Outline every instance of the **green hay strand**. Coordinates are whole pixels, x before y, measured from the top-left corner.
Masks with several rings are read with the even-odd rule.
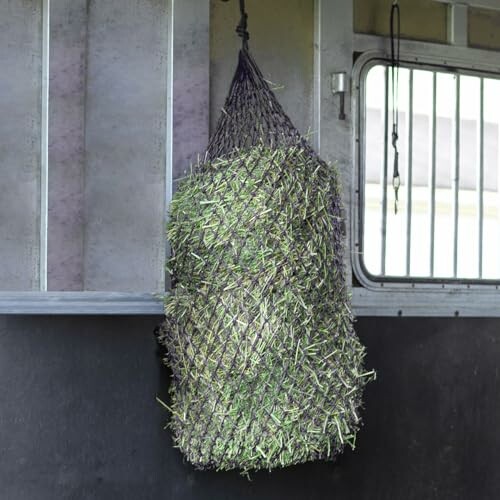
[[[175,278],[175,287],[165,302],[166,319],[160,339],[167,349],[166,361],[173,373],[168,410],[175,444],[197,468],[238,469],[244,472],[281,467],[317,459],[332,459],[347,445],[353,447],[360,424],[358,412],[364,387],[375,375],[363,367],[365,351],[353,331],[351,311],[343,273],[342,222],[332,206],[340,200],[337,170],[296,148],[272,150],[261,146],[240,154],[237,159],[222,159],[204,165],[182,182],[172,202],[167,233],[173,252],[167,267]]]

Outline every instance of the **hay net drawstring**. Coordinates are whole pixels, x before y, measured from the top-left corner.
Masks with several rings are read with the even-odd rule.
[[[172,371],[168,408],[174,443],[196,468],[244,471],[275,468],[317,459],[332,459],[347,445],[353,446],[360,423],[359,410],[364,385],[375,375],[363,368],[365,351],[353,331],[349,299],[344,277],[341,202],[338,169],[322,161],[296,129],[277,100],[249,52],[244,2],[240,0],[242,18],[237,30],[243,41],[238,64],[222,113],[203,160],[181,184],[171,204],[167,235],[173,252],[167,264],[172,277],[172,289],[165,302],[166,317],[158,338],[166,349],[165,361]]]
[[[247,15],[244,9],[244,3],[240,0],[241,19],[236,31],[242,39],[242,47],[239,53],[238,63],[225,104],[215,130],[211,137],[207,151],[208,158],[213,159],[247,150],[253,146],[262,145],[273,147],[299,145],[306,149],[309,147],[282,108],[251,55],[248,46],[249,35],[247,29]]]

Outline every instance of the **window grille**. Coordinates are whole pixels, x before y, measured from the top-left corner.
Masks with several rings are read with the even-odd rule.
[[[394,209],[395,194],[392,188],[393,151],[391,145],[392,116],[390,67],[386,61],[377,61],[367,66],[361,75],[360,92],[359,148],[360,152],[359,189],[359,218],[356,248],[361,270],[372,281],[462,283],[500,281],[500,79],[492,74],[415,64],[401,65],[399,80],[399,158],[401,182],[397,215]]]

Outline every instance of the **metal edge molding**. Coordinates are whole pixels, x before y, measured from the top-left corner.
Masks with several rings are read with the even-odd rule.
[[[477,295],[476,291],[456,291],[444,294],[437,291],[414,290],[407,292],[399,290],[385,290],[373,291],[362,288],[353,288],[352,293],[353,313],[358,317],[378,317],[391,316],[416,317],[500,317],[500,294],[492,292]],[[0,292],[0,314],[5,315],[143,315],[160,316],[164,314],[163,297],[147,294],[92,292],[19,292],[15,293]]]
[[[85,315],[93,314],[116,315],[162,315],[164,311],[163,304],[163,296],[145,293],[141,294],[133,293],[91,292],[0,292],[0,314],[7,315],[61,315],[65,314],[70,315],[80,314]]]

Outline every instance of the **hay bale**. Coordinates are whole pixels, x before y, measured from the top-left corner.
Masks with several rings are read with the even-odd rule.
[[[167,232],[173,251],[168,267],[174,278],[174,289],[165,302],[166,318],[160,339],[167,349],[166,362],[172,370],[170,422],[175,444],[196,467],[241,470],[270,469],[317,459],[331,459],[347,445],[354,447],[363,387],[374,375],[363,368],[364,349],[353,332],[351,313],[343,275],[342,222],[340,216],[340,196],[337,170],[297,147],[272,149],[261,145],[233,157],[206,163],[182,183],[173,200]]]

